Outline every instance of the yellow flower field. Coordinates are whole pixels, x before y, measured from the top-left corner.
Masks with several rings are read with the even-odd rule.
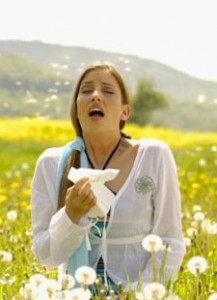
[[[0,139],[11,141],[31,140],[37,142],[49,141],[53,144],[61,144],[67,142],[74,137],[74,132],[70,121],[43,119],[16,118],[14,119],[0,119]],[[217,141],[217,133],[211,133],[191,132],[185,133],[169,129],[159,127],[155,128],[151,127],[142,127],[132,124],[128,124],[125,129],[124,132],[130,135],[136,139],[142,138],[143,137],[160,139],[166,142],[172,147],[180,148],[202,144],[211,144]]]
[[[0,145],[1,149],[0,156],[1,165],[0,172],[0,266],[0,300],[26,299],[19,293],[34,274],[40,273],[50,279],[56,278],[56,270],[46,270],[38,265],[31,251],[31,242],[32,238],[30,210],[30,186],[36,160],[42,151],[48,147],[56,145],[62,145],[75,137],[69,121],[37,119],[16,118],[14,119],[0,119]],[[186,133],[164,128],[140,127],[129,123],[123,131],[136,139],[144,137],[160,139],[168,143],[173,151],[177,166],[182,199],[183,230],[187,248],[187,253],[177,278],[172,288],[173,298],[169,298],[167,294],[158,299],[207,300],[216,299],[217,287],[217,204],[217,133],[210,133],[190,132]],[[130,297],[123,293],[121,299],[142,299],[142,294],[135,294]],[[194,264],[198,264],[198,272],[195,273]],[[96,297],[92,299],[107,299]],[[108,299],[117,299],[113,297]]]

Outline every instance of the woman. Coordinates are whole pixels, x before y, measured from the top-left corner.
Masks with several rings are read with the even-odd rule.
[[[104,273],[105,278],[116,284],[121,281],[127,289],[129,277],[134,289],[137,285],[139,271],[141,272],[142,284],[147,284],[152,278],[152,268],[149,253],[142,248],[142,241],[145,236],[152,233],[161,237],[164,243],[171,247],[164,272],[164,279],[174,278],[181,264],[185,251],[181,228],[180,205],[180,197],[174,160],[170,150],[166,144],[160,141],[151,139],[131,140],[121,132],[131,113],[127,89],[121,76],[112,64],[98,63],[87,67],[81,75],[74,89],[71,107],[71,119],[78,138],[64,147],[47,149],[40,157],[37,164],[32,184],[32,214],[33,236],[33,251],[39,263],[49,268],[62,265],[62,271],[68,270],[72,275],[78,266],[87,264],[97,269],[97,273]],[[76,168],[85,167],[97,169],[105,169],[110,168],[119,170],[117,177],[105,184],[115,197],[108,214],[102,235],[98,234],[92,221],[88,216],[88,212],[96,205],[97,200],[95,196],[89,179],[85,177],[73,184],[67,178],[69,170],[72,166]],[[160,269],[163,252],[159,251],[156,255],[156,268]],[[97,223],[98,228],[102,224]]]

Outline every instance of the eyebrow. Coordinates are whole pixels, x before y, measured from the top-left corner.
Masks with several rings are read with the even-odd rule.
[[[94,81],[83,81],[81,84],[81,86],[86,85],[93,84]],[[114,84],[106,82],[102,82],[103,85],[108,86],[115,87]]]
[[[92,81],[84,81],[80,84],[82,85],[86,84],[90,84],[94,82]]]
[[[103,82],[102,81],[103,85],[113,87],[115,87],[115,85],[111,83]]]

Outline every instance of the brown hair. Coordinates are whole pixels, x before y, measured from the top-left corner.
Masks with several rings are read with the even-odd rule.
[[[95,63],[88,65],[83,71],[74,86],[73,91],[70,110],[70,115],[71,121],[76,133],[76,135],[81,137],[83,136],[82,131],[82,127],[81,129],[80,123],[77,117],[77,99],[82,81],[89,72],[97,70],[106,70],[113,75],[119,85],[121,91],[122,97],[122,104],[129,104],[130,100],[128,89],[124,80],[122,76],[115,66],[110,63],[104,62],[95,62]],[[73,184],[67,179],[67,175],[72,165],[76,168],[80,167],[80,151],[73,151],[68,160],[60,185],[59,193],[58,198],[58,209],[64,206],[66,192],[69,187]],[[121,131],[124,127],[126,122],[121,119],[119,127]]]

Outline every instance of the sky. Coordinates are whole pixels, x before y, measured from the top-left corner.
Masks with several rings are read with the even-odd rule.
[[[157,61],[196,77],[204,79],[217,81],[217,0],[18,0],[0,0],[0,40],[23,40],[28,41],[37,40],[47,43],[71,46],[78,46],[126,54],[130,54]]]

